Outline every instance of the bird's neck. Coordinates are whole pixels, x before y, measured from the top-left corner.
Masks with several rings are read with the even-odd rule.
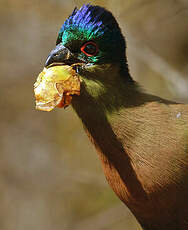
[[[83,79],[81,91],[81,95],[72,99],[72,106],[82,121],[85,128],[91,140],[95,145],[103,163],[105,174],[110,184],[110,178],[111,173],[107,172],[109,167],[112,171],[112,167],[119,168],[124,167],[121,169],[125,172],[127,168],[127,176],[129,176],[126,181],[132,180],[131,184],[135,179],[130,177],[131,173],[134,178],[131,165],[129,168],[130,162],[130,156],[124,154],[123,156],[124,148],[121,142],[121,136],[120,132],[121,128],[117,125],[121,125],[120,116],[118,116],[123,110],[124,116],[127,119],[123,121],[122,128],[124,125],[124,131],[129,136],[133,134],[136,123],[134,119],[134,112],[132,115],[132,108],[136,107],[143,103],[143,96],[136,85],[126,80],[126,76],[122,76],[119,73],[118,68],[112,68],[108,66],[104,66],[99,69],[97,75],[101,70],[100,81],[97,81],[96,78],[91,75],[88,77]],[[132,194],[136,193],[135,188],[133,192],[130,186],[130,193]],[[116,81],[114,81],[114,75],[116,75]],[[138,184],[138,190],[141,190],[140,186]],[[124,165],[121,165],[123,161]]]
[[[133,213],[138,213],[137,219],[139,215],[138,211],[143,209],[138,207],[144,204],[147,196],[142,184],[138,178],[136,165],[139,160],[138,152],[130,151],[136,128],[138,125],[138,117],[144,117],[144,111],[143,106],[148,103],[159,99],[143,93],[138,88],[135,83],[127,81],[121,75],[117,75],[117,81],[113,82],[113,74],[117,74],[116,70],[110,70],[105,76],[101,76],[100,81],[95,80],[91,77],[83,80],[81,91],[81,95],[73,98],[72,105],[81,120],[91,141],[95,146],[102,162],[104,172],[107,179],[112,188],[122,201],[126,203]],[[134,210],[135,206],[137,210]]]

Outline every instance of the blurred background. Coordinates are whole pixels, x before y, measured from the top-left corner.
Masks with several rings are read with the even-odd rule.
[[[87,1],[77,0],[73,1],[57,0],[32,0],[28,1],[20,0],[0,0],[0,26],[1,30],[0,43],[0,123],[0,230],[7,230],[101,230],[124,229],[137,230],[141,229],[135,219],[123,204],[116,197],[105,180],[97,154],[83,131],[81,123],[70,107],[65,110],[57,109],[49,113],[35,110],[33,91],[33,85],[39,72],[43,69],[45,60],[51,49],[55,47],[56,37],[59,29],[66,18],[72,11],[75,6],[79,7]],[[103,0],[98,1],[90,1],[90,3],[101,5],[112,11],[118,21],[127,41],[127,53],[131,74],[145,89],[160,96],[182,102],[188,102],[188,0],[182,0]]]

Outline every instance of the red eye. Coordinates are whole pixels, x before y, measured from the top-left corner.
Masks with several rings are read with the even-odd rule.
[[[86,42],[81,48],[81,51],[85,54],[90,57],[96,55],[98,51],[98,47],[96,43],[91,41],[88,41],[90,42]]]

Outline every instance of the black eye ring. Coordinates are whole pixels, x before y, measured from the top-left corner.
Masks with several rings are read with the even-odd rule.
[[[90,42],[86,42],[81,48],[81,51],[85,54],[90,57],[95,56],[98,52],[98,47],[96,43],[92,41],[88,41]]]

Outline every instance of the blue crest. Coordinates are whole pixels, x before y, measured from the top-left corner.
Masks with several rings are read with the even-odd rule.
[[[84,5],[79,9],[75,8],[73,12],[69,17],[64,23],[61,28],[58,34],[62,34],[65,30],[77,28],[83,31],[87,31],[95,35],[99,36],[103,34],[108,31],[111,32],[115,30],[113,29],[119,30],[119,28],[118,24],[112,14],[104,8],[103,8],[99,6],[93,6],[89,4],[85,5]]]

